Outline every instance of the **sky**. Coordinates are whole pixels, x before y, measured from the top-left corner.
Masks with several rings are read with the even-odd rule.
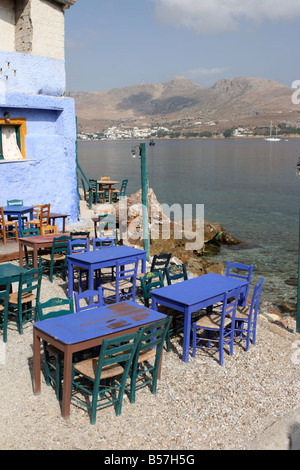
[[[100,91],[146,83],[162,83],[173,79],[178,76],[183,76],[202,86],[209,87],[222,78],[231,79],[242,76],[271,79],[291,87],[293,82],[300,79],[300,0],[295,0],[76,0],[76,4],[66,11],[65,18],[66,67],[67,91]]]

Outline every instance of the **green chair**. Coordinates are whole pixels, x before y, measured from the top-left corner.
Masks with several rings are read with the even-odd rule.
[[[149,300],[151,299],[153,290],[164,286],[163,274],[160,270],[156,272],[150,272],[146,274],[142,277],[140,278],[142,294],[146,308],[150,306]]]
[[[121,335],[111,339],[104,339],[101,346],[99,357],[91,358],[73,365],[72,374],[72,379],[71,400],[90,410],[90,418],[91,424],[95,424],[96,420],[96,413],[99,408],[112,404],[116,404],[115,412],[118,417],[121,413],[124,393],[126,382],[135,352],[143,331],[140,329],[137,333]]]
[[[183,281],[188,279],[186,267],[186,265],[184,264],[176,265],[178,264],[174,264],[166,268],[165,272],[168,285],[170,285],[174,283],[179,281]]]
[[[52,384],[55,386],[57,399],[61,402],[62,394],[61,386],[62,380],[62,369],[63,357],[62,352],[43,340],[43,346],[45,362],[45,379],[48,386]],[[74,308],[73,299],[53,298],[43,303],[39,302],[37,304],[37,320],[42,321],[51,318],[55,318],[73,313],[74,313]]]
[[[113,189],[111,193],[111,199],[110,203],[114,202],[118,202],[121,199],[126,196],[126,192],[128,181],[128,179],[124,179],[121,184],[121,188],[119,189]]]
[[[100,238],[106,239],[109,238],[113,238],[115,241],[115,246],[117,246],[117,233],[116,222],[116,218],[115,214],[102,214],[98,216],[99,239]]]
[[[7,334],[8,312],[8,304],[10,289],[10,282],[6,280],[5,284],[0,287],[0,329],[2,329],[3,333],[3,342],[6,343],[7,341]]]
[[[11,200],[7,200],[7,206],[23,206],[23,200],[19,199],[15,199]],[[25,222],[27,222],[27,216],[23,215],[22,217],[21,215],[22,224],[22,228],[26,227],[25,226]],[[10,221],[17,220],[18,222],[18,217],[9,215],[8,218],[8,220],[12,220]]]
[[[19,333],[23,335],[23,325],[36,319],[37,317],[37,303],[39,302],[42,277],[42,268],[34,268],[20,274],[19,283],[17,292],[9,294],[9,315],[17,317]]]
[[[125,300],[129,300],[135,301],[136,291],[136,282],[137,268],[139,262],[137,258],[125,258],[127,259],[117,260],[116,263],[116,271],[115,280],[101,284],[103,290],[104,298],[104,303],[117,303]]]
[[[105,203],[105,191],[103,190],[99,190],[97,180],[93,179],[89,179],[89,183],[92,188],[93,200],[94,204],[101,203]]]
[[[134,357],[131,369],[130,396],[130,402],[135,403],[135,391],[148,384],[151,384],[151,393],[156,395],[158,374],[163,346],[170,323],[171,319],[170,317],[165,317],[165,319],[155,322],[148,326],[141,329],[142,333]]]
[[[22,238],[35,236],[39,236],[40,234],[40,229],[37,227],[33,227],[31,228],[27,228],[21,229],[21,236]],[[27,249],[26,245],[24,245],[23,248],[24,249],[25,261],[26,268],[29,269],[33,268],[33,260],[32,251]]]
[[[152,259],[150,270],[150,272],[162,271],[163,275],[163,279],[165,276],[165,271],[169,264],[172,254],[173,253],[165,254],[167,253],[162,253],[160,254],[155,254]],[[141,273],[138,275],[138,279],[139,279],[147,273]]]
[[[42,266],[43,270],[48,268],[50,281],[53,282],[53,276],[62,273],[63,279],[66,280],[67,265],[69,250],[69,244],[68,244],[70,237],[64,235],[64,236],[54,238],[52,248],[51,254],[47,254],[41,255]]]

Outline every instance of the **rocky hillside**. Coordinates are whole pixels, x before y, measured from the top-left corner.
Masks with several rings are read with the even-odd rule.
[[[95,92],[74,92],[69,94],[75,99],[79,131],[93,132],[102,130],[114,125],[120,127],[140,127],[161,124],[161,125],[182,126],[186,128],[209,128],[212,124],[222,129],[234,126],[269,126],[272,120],[274,125],[285,122],[289,125],[298,126],[300,122],[300,107],[292,103],[292,89],[275,81],[253,78],[239,77],[232,80],[222,79],[209,88],[202,87],[183,77],[178,77],[173,80],[158,84],[145,84]]]

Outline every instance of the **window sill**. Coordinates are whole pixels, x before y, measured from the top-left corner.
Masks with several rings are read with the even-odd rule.
[[[23,159],[9,160],[1,159],[0,162],[0,164],[18,163],[31,162],[36,160],[33,159]]]

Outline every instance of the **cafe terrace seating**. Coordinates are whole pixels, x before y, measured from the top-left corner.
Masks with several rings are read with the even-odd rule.
[[[196,350],[199,348],[218,352],[219,356],[219,364],[223,365],[224,356],[223,354],[224,346],[229,345],[230,349],[230,355],[233,355],[235,317],[237,305],[240,293],[240,288],[224,294],[223,298],[221,315],[218,311],[210,310],[208,314],[200,317],[200,319],[193,323],[193,345],[192,356],[196,357]]]
[[[18,291],[9,294],[9,316],[14,316],[17,320],[19,332],[21,335],[23,332],[23,325],[36,319],[37,313],[37,304],[40,298],[40,294],[42,277],[42,268],[34,268],[20,274],[18,286]]]
[[[9,240],[14,239],[17,243],[19,239],[18,228],[18,222],[16,221],[6,221],[5,218],[3,210],[3,206],[1,206],[0,209],[0,236],[3,240],[3,244],[6,245],[9,238]]]
[[[45,362],[45,379],[47,386],[51,385],[55,387],[57,399],[61,402],[61,387],[62,377],[63,357],[60,351],[56,349],[53,345],[48,344],[43,340],[43,346]],[[74,304],[72,298],[65,299],[61,298],[53,298],[43,303],[39,302],[37,304],[37,320],[40,321],[74,313]]]
[[[76,403],[86,408],[90,411],[90,420],[91,424],[95,424],[97,410],[104,406],[111,404],[115,404],[115,413],[118,417],[121,413],[126,382],[135,352],[138,345],[142,334],[142,329],[137,332],[129,334],[124,334],[111,339],[104,339],[101,346],[99,357],[88,359],[73,365],[71,400]]]
[[[255,285],[251,301],[251,304],[244,307],[238,305],[235,316],[235,337],[238,342],[242,340],[246,341],[245,350],[248,351],[250,344],[250,340],[254,345],[256,341],[256,334],[257,320],[258,310],[260,298],[263,282],[263,277],[261,277],[260,281]]]

